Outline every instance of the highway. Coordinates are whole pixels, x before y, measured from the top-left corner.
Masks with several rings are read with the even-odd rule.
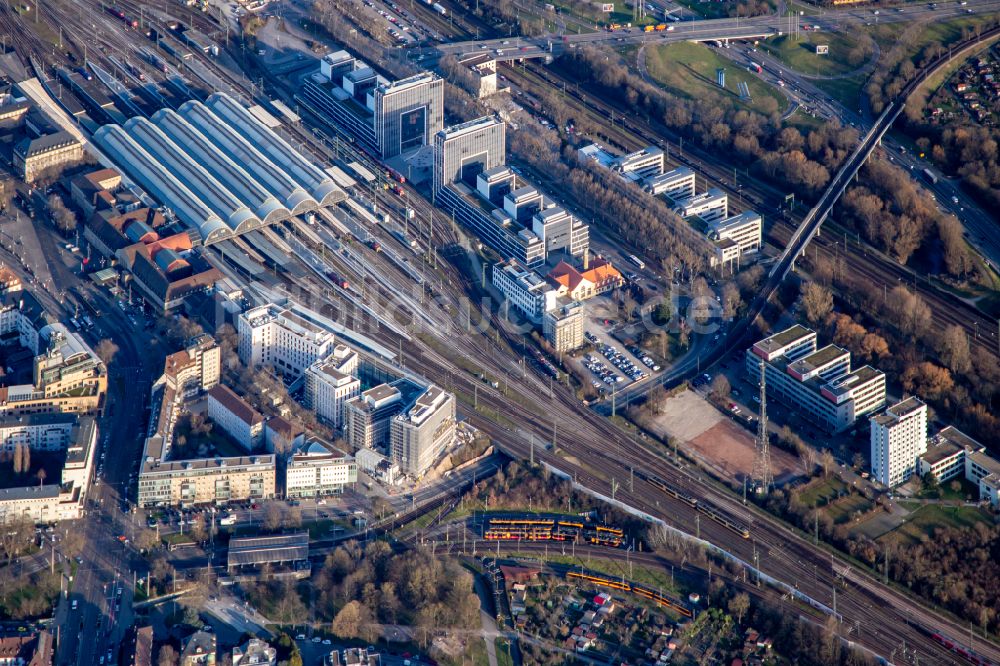
[[[578,34],[553,35],[534,38],[521,38],[516,42],[511,39],[488,39],[446,43],[420,52],[428,55],[439,54],[468,55],[480,50],[504,51],[500,59],[507,60],[525,57],[539,57],[547,53],[558,55],[568,48],[604,42],[647,43],[665,43],[677,41],[701,41],[756,38],[787,33],[795,24],[795,18],[773,14],[748,18],[703,19],[670,23],[671,31],[647,33],[640,28],[623,29],[614,32],[600,31]],[[823,30],[837,30],[846,21],[869,23],[889,23],[931,20],[936,21],[965,16],[971,13],[986,13],[1000,10],[1000,0],[971,0],[964,6],[953,0],[938,3],[937,9],[931,9],[929,4],[908,3],[901,12],[885,7],[876,15],[870,7],[826,11],[819,15],[799,17],[801,22],[816,26]]]

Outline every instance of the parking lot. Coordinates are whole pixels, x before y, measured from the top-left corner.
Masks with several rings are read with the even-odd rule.
[[[660,371],[660,367],[637,347],[621,348],[617,345],[604,341],[589,330],[585,335],[586,339],[596,347],[596,353],[587,354],[582,363],[593,375],[592,385],[600,391],[618,389],[643,380],[649,377],[650,372]]]

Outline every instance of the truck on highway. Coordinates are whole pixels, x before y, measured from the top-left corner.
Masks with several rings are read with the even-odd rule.
[[[447,9],[439,3],[435,3],[431,6],[433,10],[443,16],[447,15]]]
[[[751,70],[759,74],[762,73],[762,68],[760,64],[751,61],[749,66]]]
[[[937,184],[938,178],[935,173],[928,168],[923,169],[923,174],[929,183],[933,184]]]

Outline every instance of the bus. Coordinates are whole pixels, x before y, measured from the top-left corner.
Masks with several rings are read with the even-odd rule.
[[[640,269],[645,269],[645,263],[635,255],[628,255],[628,259],[635,265]]]

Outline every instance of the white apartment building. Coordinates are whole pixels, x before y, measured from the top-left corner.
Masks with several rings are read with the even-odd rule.
[[[404,473],[413,476],[419,476],[426,472],[444,451],[454,441],[456,424],[456,403],[453,395],[432,384],[390,421],[390,450],[392,459],[397,462]]]
[[[706,222],[711,222],[728,217],[728,194],[717,188],[711,188],[706,192],[682,199],[675,199],[675,212],[682,217],[687,218],[696,216]]]
[[[757,252],[762,246],[762,219],[760,215],[752,211],[745,212],[708,223],[708,237],[716,243],[716,254],[712,261],[712,265],[727,264],[739,260],[744,254]]]
[[[24,445],[32,450],[43,451],[58,451],[67,447],[78,419],[77,415],[55,413],[43,414],[31,414],[15,418],[11,417],[0,419],[0,452],[12,453],[18,445]]]
[[[291,499],[328,496],[340,493],[347,484],[356,483],[358,466],[353,457],[345,455],[335,450],[330,445],[315,439],[304,442],[303,446],[293,453],[287,458],[285,481],[285,497]]]
[[[208,414],[209,419],[228,434],[238,444],[247,451],[253,450],[261,444],[264,436],[264,417],[228,387],[220,384],[211,389],[207,394]]]
[[[168,388],[186,397],[190,397],[201,391],[206,391],[219,384],[221,373],[221,350],[212,337],[206,334],[195,339],[189,347],[167,356],[164,368],[164,378]]]
[[[888,487],[893,487],[906,481],[917,471],[918,457],[927,452],[927,407],[918,397],[911,397],[887,408],[884,413],[870,418],[870,455],[872,474],[875,479]]]
[[[760,341],[746,351],[746,371],[753,384],[758,384],[760,375],[760,362],[764,362],[768,396],[795,408],[800,414],[829,432],[840,432],[852,426],[857,418],[875,412],[885,404],[885,374],[869,366],[851,369],[850,352],[834,345],[816,349],[816,334],[807,328],[797,325]]]
[[[696,192],[696,173],[688,167],[679,167],[648,179],[645,183],[646,188],[652,195],[663,195],[672,200],[682,200],[694,197]]]
[[[36,436],[38,448],[45,450],[57,440],[62,440],[58,446],[66,451],[66,458],[59,478],[48,478],[42,484],[33,476],[25,480],[26,486],[0,488],[0,524],[16,518],[26,518],[34,523],[47,523],[81,518],[87,497],[97,445],[97,429],[94,417],[75,418],[69,433],[41,435],[40,431],[34,435],[24,431],[14,434],[16,438],[25,437],[24,443],[36,449],[30,440]],[[63,415],[34,415],[25,419]],[[43,430],[42,420],[34,424]]]
[[[305,311],[292,308],[284,308],[271,303],[241,313],[237,319],[237,330],[239,337],[239,355],[242,362],[249,367],[273,366],[279,374],[296,378],[319,359],[326,357],[336,344],[333,333],[309,320]]]
[[[563,298],[557,306],[547,311],[543,317],[543,336],[553,347],[556,353],[562,353],[574,350],[582,346],[584,341],[584,309],[582,303]]]
[[[338,344],[327,358],[318,360],[305,371],[304,405],[316,412],[318,418],[338,430],[343,426],[343,414],[345,402],[360,395],[361,384],[359,379],[353,376],[357,371],[358,361],[358,353],[343,344]]]
[[[535,323],[541,322],[544,313],[555,307],[559,294],[548,282],[535,272],[512,260],[507,262],[494,264],[492,270],[492,283],[508,301],[510,306],[519,311]]]

